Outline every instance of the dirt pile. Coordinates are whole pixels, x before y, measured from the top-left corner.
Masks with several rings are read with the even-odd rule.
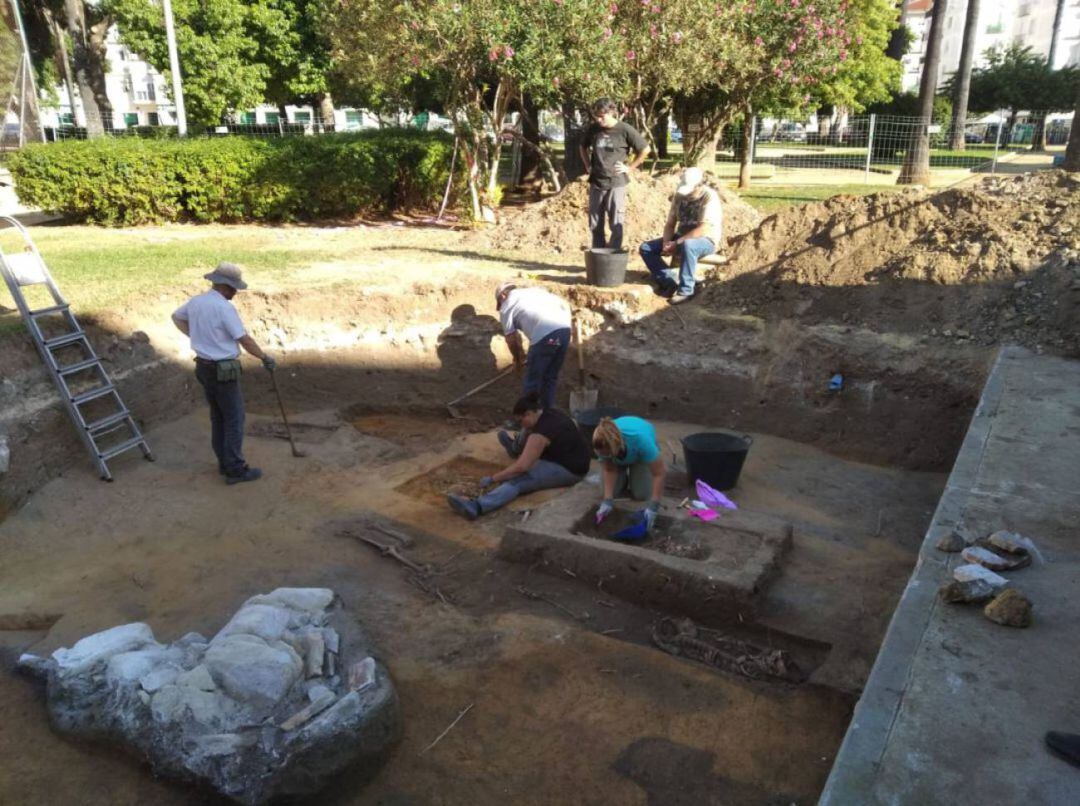
[[[476,246],[504,251],[576,255],[590,240],[587,223],[588,182],[583,178],[566,186],[560,193],[517,210],[508,211],[498,227],[481,232],[472,233],[468,237]],[[625,245],[633,250],[643,240],[660,236],[665,224],[671,198],[678,183],[678,172],[665,172],[652,177],[642,174],[630,185],[628,198]],[[723,204],[725,236],[729,239],[751,231],[761,220],[760,213],[733,192],[713,182]]]
[[[835,320],[882,330],[923,333],[928,338],[961,339],[983,344],[1008,342],[1050,348],[1062,353],[1080,352],[1080,197],[1080,176],[1057,171],[1011,178],[989,178],[973,188],[935,192],[914,190],[857,197],[844,196],[781,211],[731,245],[731,282],[710,289],[706,297],[714,304],[772,316],[797,316],[809,322]]]

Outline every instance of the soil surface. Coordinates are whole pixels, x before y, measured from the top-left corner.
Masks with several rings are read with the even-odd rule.
[[[569,184],[558,193],[543,200],[506,213],[498,228],[473,234],[466,239],[469,243],[510,253],[550,253],[581,262],[580,252],[591,243],[587,219],[589,185],[585,177]],[[624,246],[636,254],[637,245],[644,240],[661,237],[680,172],[668,171],[652,176],[639,172],[629,187],[626,215]],[[727,240],[754,230],[761,220],[760,214],[734,192],[714,181],[709,182],[720,196],[723,206],[723,234]]]
[[[81,468],[54,480],[0,527],[5,559],[0,578],[4,670],[0,678],[0,803],[25,803],[29,792],[61,804],[204,803],[200,794],[153,777],[136,762],[107,749],[63,740],[49,730],[40,691],[9,671],[19,651],[44,652],[116,623],[145,619],[164,640],[194,629],[212,634],[245,597],[281,585],[320,585],[337,590],[370,631],[402,695],[406,739],[374,783],[362,792],[345,779],[323,800],[329,803],[659,803],[812,804],[850,717],[854,689],[864,678],[942,484],[941,475],[908,473],[838,460],[816,449],[761,435],[732,496],[741,506],[791,519],[805,536],[777,582],[770,628],[833,647],[811,684],[757,683],[661,652],[650,644],[651,629],[659,616],[568,578],[493,558],[502,527],[542,498],[536,495],[477,523],[461,519],[433,497],[410,495],[409,482],[456,461],[477,469],[506,462],[493,432],[436,434],[425,453],[401,445],[433,430],[430,422],[384,418],[375,436],[353,428],[354,413],[336,421],[334,413],[297,410],[289,404],[306,458],[296,460],[270,426],[272,409],[255,411],[247,453],[267,474],[258,483],[227,487],[215,473],[203,410],[149,432],[160,459],[152,465],[130,456],[115,463],[116,483],[105,485]],[[358,539],[359,534],[392,546],[425,570],[421,575]],[[697,428],[660,423],[664,441]],[[469,705],[469,713],[432,748],[427,747]]]
[[[988,178],[976,186],[939,191],[913,190],[857,197],[839,196],[824,202],[793,207],[770,216],[757,229],[732,243],[729,281],[708,291],[707,303],[770,318],[795,318],[804,323],[829,321],[864,325],[880,331],[921,334],[934,343],[957,341],[986,345],[1016,343],[1067,354],[1080,353],[1080,175],[1052,170],[1041,174]]]

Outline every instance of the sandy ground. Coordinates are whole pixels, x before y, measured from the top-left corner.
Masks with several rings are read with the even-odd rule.
[[[474,524],[451,515],[418,477],[462,455],[481,462],[501,462],[495,438],[459,421],[365,418],[332,431],[333,413],[294,412],[308,458],[292,459],[286,442],[270,437],[248,439],[249,460],[268,473],[259,483],[227,488],[214,471],[203,410],[151,432],[158,461],[152,465],[132,456],[115,463],[116,483],[105,485],[81,466],[54,480],[0,526],[0,644],[4,665],[0,685],[0,803],[177,804],[205,802],[197,792],[163,781],[116,751],[68,742],[49,731],[40,692],[9,670],[18,650],[46,651],[117,623],[144,619],[164,641],[194,629],[211,635],[247,596],[283,585],[333,587],[370,631],[400,690],[406,737],[388,765],[367,789],[345,779],[321,802],[375,804],[541,803],[696,804],[810,804],[820,790],[849,719],[853,689],[865,676],[944,480],[939,474],[914,474],[838,460],[818,450],[768,436],[758,437],[734,498],[744,507],[789,518],[800,536],[770,597],[765,625],[830,643],[834,650],[809,685],[756,684],[652,649],[647,638],[655,615],[576,583],[493,558],[501,527],[522,513],[509,510]],[[370,513],[392,520],[416,539],[407,555],[437,568],[432,591],[410,584],[407,570],[341,531],[363,532]],[[435,748],[423,750],[469,705],[472,709]],[[687,425],[661,424],[664,441],[695,429]],[[538,498],[516,501],[516,510],[534,506]],[[254,416],[254,430],[271,428]]]

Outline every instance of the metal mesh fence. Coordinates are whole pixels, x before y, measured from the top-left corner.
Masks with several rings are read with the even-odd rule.
[[[907,154],[919,136],[925,133],[929,137],[931,170],[962,173],[996,171],[1000,163],[1011,161],[1019,154],[1031,150],[1033,140],[1045,140],[1047,151],[1064,151],[1071,125],[1071,117],[1035,112],[1014,113],[1002,112],[975,118],[959,130],[921,118],[886,115],[849,116],[843,124],[812,127],[793,120],[754,121],[752,135],[751,174],[759,178],[816,174],[816,180],[840,183],[893,182]],[[734,124],[725,131],[717,150],[717,172],[721,175],[735,175],[742,160],[743,127]]]

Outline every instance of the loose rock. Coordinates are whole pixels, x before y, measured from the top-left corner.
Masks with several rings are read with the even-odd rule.
[[[956,567],[953,571],[953,576],[955,580],[962,583],[977,580],[981,580],[987,583],[996,591],[1007,587],[1009,580],[978,564],[967,564]]]
[[[941,586],[939,594],[944,602],[951,603],[976,603],[986,601],[994,596],[995,588],[983,579],[973,579],[963,582],[953,580]]]
[[[967,544],[963,537],[957,532],[953,530],[941,536],[936,543],[936,548],[941,551],[949,553],[955,553],[963,550]]]
[[[69,649],[58,649],[49,659],[24,654],[18,664],[26,673],[47,678],[48,709],[56,729],[75,736],[121,744],[151,764],[155,773],[208,786],[239,803],[252,804],[311,795],[346,768],[360,762],[368,775],[374,774],[401,733],[398,700],[385,668],[375,662],[371,645],[353,616],[345,616],[331,591],[324,589],[282,589],[248,600],[211,642],[193,632],[171,645],[159,644],[147,624],[122,625],[82,639]],[[364,669],[364,687],[346,684],[337,676],[322,676],[324,645],[327,635],[349,668]],[[305,662],[295,648],[317,643],[311,681],[304,681]]]
[[[1029,627],[1032,622],[1032,604],[1023,594],[1014,589],[1007,589],[987,604],[983,611],[985,616],[992,621],[1005,626],[1020,627]]]
[[[962,558],[969,563],[975,563],[993,571],[999,571],[1006,570],[1014,566],[1012,561],[1002,557],[994,552],[982,547],[976,546],[971,546],[964,549],[961,553]]]

